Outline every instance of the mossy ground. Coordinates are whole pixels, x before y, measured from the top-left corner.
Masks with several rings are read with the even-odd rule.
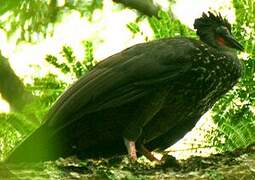
[[[187,180],[200,179],[208,179],[217,180],[230,179],[228,180],[243,179],[251,180],[255,179],[255,146],[251,146],[245,149],[240,149],[233,152],[228,152],[221,154],[212,155],[208,157],[192,157],[186,160],[174,161],[170,159],[165,163],[158,165],[150,162],[143,158],[141,158],[135,163],[130,163],[126,156],[116,157],[108,159],[103,159],[93,160],[95,159],[80,160],[75,157],[71,157],[64,159],[61,158],[56,161],[51,161],[40,163],[1,164],[0,169],[0,179],[59,179],[69,180],[70,179],[147,179],[183,179]]]

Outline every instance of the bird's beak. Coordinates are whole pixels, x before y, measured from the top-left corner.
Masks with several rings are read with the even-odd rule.
[[[238,50],[243,51],[244,49],[244,48],[233,36],[229,34],[230,35],[226,35],[224,38],[227,43],[227,47],[228,46],[232,48],[234,48]]]

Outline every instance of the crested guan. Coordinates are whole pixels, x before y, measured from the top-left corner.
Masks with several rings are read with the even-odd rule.
[[[52,160],[73,155],[83,158],[92,157],[104,157],[128,153],[131,159],[136,160],[137,154],[144,154],[149,160],[157,160],[149,151],[157,149],[162,150],[170,146],[181,138],[194,127],[199,118],[212,107],[217,100],[235,85],[242,72],[241,63],[236,54],[236,50],[242,51],[243,47],[235,40],[231,33],[231,26],[228,21],[219,14],[203,13],[202,17],[195,20],[194,27],[200,40],[183,37],[167,38],[135,45],[107,58],[99,63],[87,74],[82,77],[60,96],[46,116],[44,123],[12,152],[6,161],[11,162]]]

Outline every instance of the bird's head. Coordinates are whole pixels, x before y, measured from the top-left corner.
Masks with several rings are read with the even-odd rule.
[[[231,26],[229,22],[224,18],[222,17],[220,13],[217,15],[212,14],[214,13],[208,12],[208,15],[204,13],[203,13],[202,17],[196,19],[194,23],[194,27],[197,31],[197,34],[200,38],[200,40],[215,48],[222,49],[226,49],[233,48],[242,51],[244,50],[243,46],[235,39],[231,33]]]

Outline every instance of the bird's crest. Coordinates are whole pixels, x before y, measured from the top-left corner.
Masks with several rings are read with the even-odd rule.
[[[194,28],[198,30],[205,28],[207,28],[213,26],[223,26],[227,27],[230,32],[231,32],[231,25],[226,18],[223,18],[220,13],[216,14],[216,15],[213,13],[209,11],[208,10],[208,15],[205,13],[202,14],[202,17],[196,19],[194,23]]]

